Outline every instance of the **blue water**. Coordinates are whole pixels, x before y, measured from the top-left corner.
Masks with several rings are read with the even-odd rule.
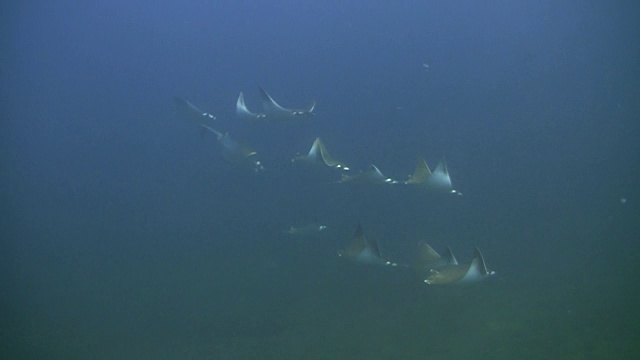
[[[640,352],[638,289],[634,279],[639,267],[640,164],[639,7],[635,2],[478,1],[263,2],[246,0],[165,4],[147,1],[109,1],[98,4],[70,1],[0,4],[0,295],[0,354],[7,359],[445,359],[636,358]],[[468,261],[477,245],[496,276],[474,286],[429,287],[408,270],[351,264],[335,254],[348,243],[358,222],[386,256],[402,263],[410,262],[418,241],[427,241],[439,251],[450,245],[460,261]],[[404,181],[421,156],[433,167],[444,157],[455,188],[465,195],[438,196],[404,186],[351,186],[336,183],[340,173],[296,167],[289,159],[308,150],[316,135],[321,137],[334,157],[358,171],[374,163],[387,175]],[[214,137],[177,113],[172,98],[179,95],[218,118],[209,124],[256,149],[266,169],[260,174],[225,161]],[[260,110],[260,84],[285,106],[303,107],[316,99],[316,116],[296,124],[258,124],[236,118],[234,104],[241,90],[251,110]],[[327,231],[296,239],[282,233],[292,224],[323,223]]]

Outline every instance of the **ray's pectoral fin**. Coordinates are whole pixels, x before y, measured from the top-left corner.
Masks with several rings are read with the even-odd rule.
[[[314,100],[313,99],[311,103],[306,109],[300,110],[292,110],[293,114],[293,115],[297,116],[304,115],[314,116],[317,115],[313,112],[316,106],[316,101]]]
[[[339,256],[348,258],[356,263],[376,265],[386,265],[397,266],[398,264],[388,261],[382,257],[378,244],[375,240],[369,240],[364,235],[361,225],[358,223],[356,230],[349,245],[342,249],[338,250],[338,254]]]
[[[246,105],[244,97],[243,92],[240,92],[239,96],[236,103],[236,113],[237,117],[252,120],[257,120],[264,119],[267,115],[260,113],[255,113],[249,110]]]
[[[222,148],[223,157],[230,162],[249,167],[256,172],[264,171],[264,168],[257,156],[257,152],[248,146],[235,140],[227,133],[222,133],[206,125],[201,124],[205,129],[215,134],[218,142]]]
[[[367,245],[363,233],[360,223],[358,223],[355,231],[353,235],[349,244],[345,247],[337,251],[339,256],[344,257],[355,259],[359,254],[363,252]]]
[[[319,137],[316,137],[309,151],[306,155],[299,155],[292,159],[293,162],[303,161],[304,162],[316,164],[320,164],[324,165],[328,167],[339,169],[346,171],[350,169],[343,163],[334,159],[329,153],[325,146]]]
[[[428,189],[434,192],[445,193],[450,193],[458,195],[463,195],[453,188],[451,180],[445,161],[441,160],[435,168],[431,171],[425,160],[421,158],[418,162],[414,171],[404,183],[408,185],[417,185]]]
[[[180,115],[188,119],[199,123],[203,121],[211,120],[215,120],[217,118],[215,116],[198,108],[194,105],[188,101],[178,96],[174,96],[173,99],[177,110]]]
[[[413,174],[409,178],[409,179],[405,181],[405,184],[411,185],[416,184],[421,184],[426,182],[431,175],[431,171],[428,166],[424,159],[419,159]]]
[[[374,184],[378,185],[385,184],[396,184],[399,182],[385,176],[375,165],[371,164],[368,170],[352,175],[343,174],[338,183],[368,184]]]
[[[474,250],[474,256],[471,262],[468,267],[468,269],[464,276],[458,281],[462,283],[467,282],[476,282],[484,279],[495,274],[495,271],[489,270],[488,269],[485,262],[480,250],[476,247]]]
[[[259,86],[259,90],[262,98],[264,112],[268,115],[279,114],[283,114],[288,112],[286,109],[278,104],[265,89]]]
[[[315,115],[314,110],[316,106],[315,99],[307,109],[293,109],[284,107],[277,103],[269,93],[259,85],[259,89],[263,102],[263,110],[266,117],[275,120],[292,120]]]
[[[201,125],[205,131],[206,130],[207,130],[215,134],[218,141],[219,140],[220,140],[224,135],[220,132],[209,126],[202,124]]]
[[[326,147],[321,141],[319,137],[315,139],[317,140],[320,152],[320,156],[323,162],[326,166],[347,171],[350,169],[342,162],[335,159],[331,156]]]
[[[418,250],[415,259],[411,265],[411,267],[418,276],[422,279],[426,279],[440,275],[438,270],[448,267],[458,265],[456,260],[449,247],[443,257],[433,249],[430,245],[422,241],[418,243]]]
[[[433,249],[434,248],[423,242],[418,243],[418,251],[414,262],[411,267],[419,278],[428,285],[439,285],[456,284],[478,282],[496,273],[488,270],[484,261],[482,254],[478,248],[474,248],[474,255],[470,263],[466,264],[459,264],[453,253],[448,246],[443,257]]]

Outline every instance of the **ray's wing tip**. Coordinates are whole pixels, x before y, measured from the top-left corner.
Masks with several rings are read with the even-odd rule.
[[[482,254],[482,253],[478,247],[474,247],[474,255],[473,262],[477,262],[476,263],[482,275],[486,276],[490,276],[495,275],[496,272],[487,268],[486,263]]]
[[[258,85],[259,92],[260,92],[263,99],[267,100],[271,100],[271,97],[267,91],[260,85]]]

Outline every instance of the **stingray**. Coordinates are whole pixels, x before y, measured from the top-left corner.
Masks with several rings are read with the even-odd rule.
[[[457,284],[478,282],[487,278],[495,274],[495,272],[487,269],[483,256],[478,248],[474,248],[474,255],[471,262],[467,264],[459,264],[448,246],[445,256],[441,256],[426,243],[420,242],[417,259],[411,266],[416,273],[426,284],[433,285]]]
[[[244,96],[242,92],[240,92],[236,105],[236,113],[237,117],[245,119],[253,120],[257,120],[264,119],[267,115],[260,113],[255,113],[250,111],[247,107],[245,103]]]
[[[181,116],[182,116],[198,123],[200,123],[204,120],[214,120],[217,118],[215,116],[198,108],[194,105],[188,101],[184,99],[174,95],[173,99],[177,109]]]
[[[382,184],[394,184],[398,183],[397,181],[387,177],[374,165],[372,164],[367,171],[362,172],[352,175],[343,174],[340,183],[357,183]]]
[[[263,102],[263,110],[267,120],[276,121],[293,121],[307,118],[315,115],[314,110],[316,105],[314,100],[307,109],[300,109],[286,108],[280,105],[261,87],[259,87]]]
[[[211,131],[216,135],[218,143],[223,147],[223,155],[228,161],[251,168],[254,172],[259,172],[265,169],[257,157],[257,152],[245,145],[238,142],[230,137],[228,133],[222,133],[206,125],[201,124],[205,129]]]
[[[382,257],[378,244],[375,240],[370,240],[365,237],[362,228],[360,224],[358,224],[355,232],[349,245],[342,249],[338,250],[338,256],[348,258],[356,263],[376,265],[384,265],[397,266],[398,264],[389,261]]]
[[[445,192],[461,195],[463,194],[453,189],[451,180],[444,160],[440,161],[432,173],[424,159],[419,159],[414,172],[405,183],[408,185],[415,185],[424,187],[436,192]]]
[[[339,161],[334,159],[329,153],[319,137],[317,137],[314,141],[310,150],[308,154],[304,155],[298,154],[294,159],[293,157],[292,162],[298,162],[300,161],[313,164],[321,164],[329,167],[343,170],[348,171],[349,169],[345,164]]]
[[[289,229],[282,231],[285,233],[295,237],[307,237],[315,235],[327,229],[327,225],[322,225],[315,223],[309,223],[311,224],[297,225],[293,225],[289,227]]]

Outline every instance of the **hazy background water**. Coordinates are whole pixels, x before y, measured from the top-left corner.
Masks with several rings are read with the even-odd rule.
[[[145,1],[112,1],[96,4],[68,1],[1,4],[0,27],[1,195],[0,352],[7,358],[117,358],[308,359],[605,358],[631,358],[638,354],[638,269],[640,152],[639,99],[640,10],[635,2],[503,1],[403,2],[197,1],[170,4]],[[474,245],[482,249],[489,266],[499,274],[485,284],[469,287],[425,287],[407,270],[357,266],[337,257],[335,251],[349,240],[358,221],[389,257],[407,262],[418,240],[426,240],[439,250],[450,244],[460,260],[470,258]],[[333,155],[359,170],[374,162],[388,175],[404,180],[420,155],[433,165],[444,156],[455,186],[464,196],[438,197],[401,187],[345,187],[333,183],[338,174],[315,175],[291,165],[289,158],[308,149],[315,136],[321,136]],[[177,94],[219,117],[213,125],[256,147],[268,170],[258,175],[226,163],[220,156],[213,137],[202,137],[197,126],[176,115],[172,97]],[[242,90],[251,109],[260,108],[259,84],[284,105],[305,105],[317,99],[317,116],[302,124],[252,124],[235,118],[234,103]],[[279,233],[294,223],[321,222],[329,229],[319,237],[295,240]]]

